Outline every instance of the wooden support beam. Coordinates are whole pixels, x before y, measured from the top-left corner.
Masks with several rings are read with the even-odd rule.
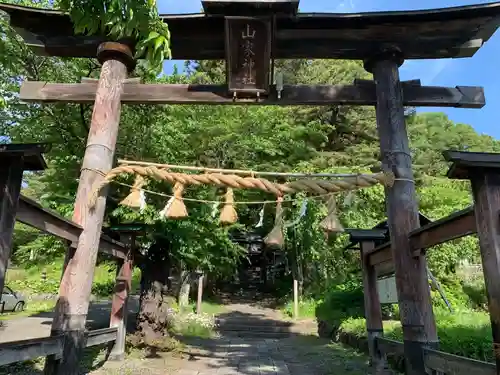
[[[12,239],[19,196],[22,182],[23,168],[23,156],[15,158],[1,158],[0,161],[0,293],[2,293],[5,281],[5,277],[12,248]]]
[[[458,211],[438,220],[412,231],[409,236],[410,240],[410,247],[414,256],[418,256],[421,250],[456,239],[476,233],[476,225],[473,205],[463,210]]]
[[[438,374],[469,375],[497,375],[498,373],[495,364],[476,360],[455,355],[430,349],[424,349],[424,359],[426,367],[431,371],[433,371]]]
[[[84,347],[90,347],[116,341],[118,333],[116,327],[109,327],[111,328],[106,328],[90,331],[86,333],[85,338],[85,342]]]
[[[123,104],[229,104],[262,105],[331,105],[335,104],[356,105],[376,105],[375,84],[365,82],[355,85],[284,85],[281,95],[281,99],[277,99],[276,87],[271,87],[270,97],[258,99],[234,99],[228,95],[226,86],[208,85],[161,84],[140,84],[130,83],[125,85],[121,99]],[[485,104],[484,90],[480,87],[458,86],[454,88],[444,87],[422,86],[410,83],[403,85],[403,106],[482,108]],[[20,99],[26,102],[83,103],[91,104],[95,100],[97,87],[96,83],[83,83],[69,84],[26,81],[21,85]]]
[[[393,260],[381,263],[374,265],[374,267],[377,277],[388,276],[394,273],[394,265],[392,261]]]
[[[82,227],[53,211],[47,209],[28,197],[20,195],[18,208],[16,215],[16,220],[25,224],[33,227],[45,233],[52,235],[70,242],[76,249],[79,237],[82,231]],[[124,244],[113,240],[107,236],[101,235],[99,246],[99,251],[120,259],[125,259],[127,252]]]
[[[377,338],[383,337],[383,331],[382,312],[377,287],[377,276],[374,267],[370,265],[369,258],[364,254],[374,248],[374,240],[365,240],[360,243],[361,247],[361,260],[363,279],[364,306],[368,341],[369,352],[374,375],[378,374],[387,367],[386,358],[377,346]]]
[[[377,103],[376,107],[377,127],[379,133],[383,170],[394,172],[396,178],[393,186],[386,189],[386,196],[389,232],[391,236],[391,251],[394,264],[404,342],[406,375],[421,375],[426,373],[423,358],[423,348],[426,346],[437,347],[438,339],[427,280],[426,261],[424,255],[414,258],[410,250],[409,233],[419,227],[419,216],[412,170],[409,144],[404,115],[404,95],[401,85],[398,68],[403,61],[396,51],[386,51],[370,60],[365,62],[365,67],[373,73],[376,84]]]
[[[42,170],[45,166],[42,154],[46,149],[45,145],[35,144],[6,144],[0,146],[0,296],[3,291],[5,281],[5,277],[12,248],[12,239],[21,187],[23,174],[24,170]]]
[[[55,212],[47,209],[43,207],[35,201],[25,196],[21,195],[19,200],[19,204],[17,212],[16,220],[22,223],[35,228],[43,232],[71,242],[77,243],[82,230],[81,226],[78,225]]]
[[[39,357],[51,355],[58,356],[62,355],[64,337],[62,336],[56,336],[24,340],[0,343],[0,366],[37,359]]]
[[[96,183],[100,182],[112,167],[121,111],[121,96],[125,86],[124,81],[127,77],[127,71],[134,68],[133,54],[127,46],[113,42],[101,44],[97,58],[102,64],[99,82],[95,87],[94,95],[95,101],[87,143],[76,199],[73,220],[83,228],[77,247],[64,272],[61,283],[57,305],[51,333],[64,332],[66,338],[62,360],[58,368],[58,374],[73,375],[78,374],[78,363],[80,362],[85,338],[85,325],[89,304],[92,282],[102,227],[106,201],[105,197],[101,196],[94,207],[90,208],[88,204],[88,197]]]
[[[455,212],[446,217],[430,223],[409,233],[410,244],[410,248],[414,257],[418,257],[421,252],[431,247],[451,240],[456,239],[476,233],[476,225],[473,205],[463,210]],[[390,241],[379,246],[368,252],[370,259],[370,264],[375,265],[392,260],[392,255],[390,251]]]
[[[492,330],[493,342],[493,350],[496,361],[496,373],[500,375],[500,285],[498,281],[500,277],[500,238],[499,234],[500,222],[500,154],[457,152],[445,152],[445,158],[453,163],[449,173],[449,177],[462,179],[467,178],[471,181],[472,190],[474,201],[475,217],[480,248]]]
[[[110,327],[115,327],[117,330],[117,334],[115,343],[110,354],[110,360],[120,361],[124,359],[125,355],[126,334],[128,310],[128,302],[131,291],[132,276],[133,268],[133,254],[135,247],[135,234],[127,235],[125,234],[121,236],[122,242],[126,242],[129,247],[129,252],[126,259],[118,263],[116,281],[112,303],[110,321]]]

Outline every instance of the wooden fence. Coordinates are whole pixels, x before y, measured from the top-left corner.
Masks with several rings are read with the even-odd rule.
[[[432,374],[437,372],[442,374],[465,375],[496,375],[496,368],[495,364],[476,360],[443,352],[429,348],[424,348],[424,362],[427,373]],[[404,346],[403,342],[396,341],[384,338],[377,338],[376,343],[378,350],[384,355],[393,354],[404,356]]]
[[[132,265],[131,252],[132,240],[128,246],[105,235],[101,235],[99,245],[99,251],[115,258],[118,262],[118,270],[114,295],[110,315],[110,323],[111,327],[87,332],[85,334],[85,348],[105,343],[114,343],[110,357],[119,359],[123,357],[125,349],[126,321],[126,306],[132,273]],[[47,209],[31,199],[19,194],[18,204],[14,219],[35,228],[43,232],[65,240],[70,248],[76,248],[82,230],[81,226],[61,216],[55,212]],[[0,343],[0,366],[47,356],[48,361],[55,360],[55,362],[62,358],[65,344],[65,334],[47,337],[10,342]],[[4,248],[4,258],[8,259],[10,252],[10,248]],[[0,277],[5,280],[5,272]],[[21,180],[13,182],[20,184]]]
[[[412,231],[408,235],[408,249],[398,248],[395,243],[387,242],[377,246],[381,239],[381,230],[354,230],[350,232],[352,242],[360,244],[362,262],[366,320],[369,348],[372,363],[380,368],[380,362],[385,360],[385,354],[392,353],[404,355],[406,361],[411,360],[411,374],[439,373],[449,375],[492,374],[500,375],[500,350],[494,350],[500,346],[500,309],[496,308],[500,303],[500,238],[498,231],[500,224],[500,154],[448,151],[444,153],[446,160],[453,162],[447,176],[451,178],[470,180],[474,199],[474,205]],[[408,265],[400,263],[396,268],[395,263],[401,262],[402,253],[408,251],[411,258],[417,259],[426,254],[427,248],[472,234],[478,235],[492,327],[493,343],[492,351],[496,360],[496,365],[450,354],[439,351],[437,341],[415,346],[413,341],[397,342],[383,338],[382,316],[376,282],[379,276],[396,273],[398,296],[406,294],[413,286],[401,281],[401,272],[406,272]],[[399,308],[406,309],[405,314],[411,313],[412,324],[402,319],[403,327],[409,327],[415,322],[429,326],[435,325],[433,317],[419,312],[421,307],[407,305]],[[422,296],[426,289],[422,289],[421,303],[428,297]]]
[[[57,358],[61,357],[63,353],[65,335],[58,335],[54,336],[17,341],[0,343],[0,366],[24,361],[33,360],[42,357],[53,355]],[[102,344],[109,343],[116,341],[119,330],[115,327],[90,331],[86,334],[85,347],[90,347]]]

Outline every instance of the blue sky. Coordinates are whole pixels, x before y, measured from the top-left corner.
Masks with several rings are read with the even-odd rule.
[[[448,86],[484,86],[487,105],[482,109],[428,108],[419,111],[441,111],[447,113],[453,121],[470,124],[480,133],[484,133],[500,139],[500,129],[497,125],[498,110],[494,109],[500,105],[500,75],[495,67],[500,57],[500,30],[479,50],[474,57],[466,59],[451,59],[412,61],[407,61],[401,68],[401,76],[402,80],[415,79],[421,79],[423,85]],[[397,10],[407,10],[437,8],[468,5],[474,3],[489,3],[495,1],[485,1],[477,0],[473,2],[462,0],[300,0],[300,12],[337,12],[342,13]],[[160,13],[196,13],[201,11],[201,0],[158,0]],[[170,73],[175,63],[182,69],[182,61],[167,61],[165,65],[165,71]]]

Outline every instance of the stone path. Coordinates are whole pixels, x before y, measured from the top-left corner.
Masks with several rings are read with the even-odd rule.
[[[91,373],[93,375],[116,375],[120,374],[155,375],[305,375],[359,375],[368,373],[367,359],[349,348],[345,348],[337,344],[331,344],[325,340],[314,337],[301,337],[297,336],[285,339],[262,339],[228,338],[196,340],[188,345],[179,355],[163,355],[157,358],[143,359],[128,359],[122,363],[116,363],[108,362],[100,369]]]
[[[232,334],[212,339],[180,339],[185,346],[175,354],[169,353],[160,353],[154,358],[134,358],[133,353],[122,363],[107,362],[103,367],[91,373],[93,375],[116,375],[120,374],[149,375],[342,375],[359,375],[368,373],[367,358],[353,350],[317,337],[311,330],[311,324],[304,323],[297,325],[291,325],[288,334],[278,339],[259,337],[245,337],[245,332],[240,332],[238,337]],[[242,304],[228,306],[229,311],[221,315],[227,320],[241,321],[243,317],[254,330],[268,325],[283,323],[281,314],[274,310]]]
[[[284,322],[280,313],[271,309],[252,304],[239,303],[227,306],[228,311],[219,317],[232,325],[245,323],[247,330],[235,332],[221,332],[221,337],[211,339],[179,338],[181,343],[178,350],[168,353],[159,353],[146,359],[143,352],[133,350],[123,362],[106,361],[104,349],[96,347],[86,353],[82,363],[82,374],[97,375],[360,375],[369,373],[366,356],[357,353],[352,349],[320,338],[314,333],[315,323],[306,321],[299,324]],[[42,316],[39,321],[22,319],[10,322],[8,332],[3,332],[3,337],[15,335],[16,327],[20,329],[16,336],[36,335],[50,328],[51,316]],[[0,367],[0,375],[42,375],[43,364],[41,359],[31,364],[19,364],[14,366]],[[108,306],[95,306],[95,324],[102,324],[109,317]],[[277,332],[265,328],[278,327],[281,333],[278,338],[267,338]],[[27,332],[26,326],[22,327],[23,322],[32,324]]]

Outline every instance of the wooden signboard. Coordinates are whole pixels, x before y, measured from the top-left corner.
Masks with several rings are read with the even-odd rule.
[[[267,94],[269,89],[270,75],[271,41],[272,36],[271,29],[271,18],[226,17],[226,46],[227,82],[229,93],[239,92],[244,93]]]
[[[394,276],[390,277],[377,280],[377,287],[379,298],[381,304],[393,304],[398,303],[398,299],[397,294],[395,278]]]

